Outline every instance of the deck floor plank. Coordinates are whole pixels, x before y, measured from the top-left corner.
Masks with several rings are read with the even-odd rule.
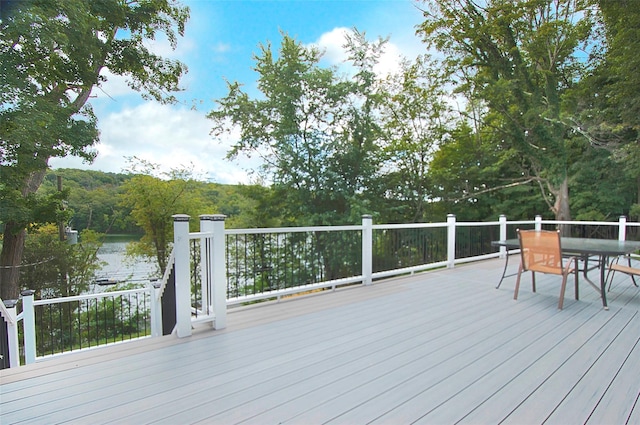
[[[493,381],[495,385],[502,385],[513,378],[514,372],[530,367],[542,353],[552,350],[567,333],[575,332],[576,323],[567,321],[560,322],[556,319],[542,322],[537,326],[524,329],[518,334],[506,333],[503,339],[491,339],[484,342],[489,348],[479,357],[471,362],[456,364],[455,360],[446,368],[453,372],[443,380],[425,390],[420,391],[420,382],[416,382],[415,388],[407,388],[408,393],[415,394],[401,405],[378,418],[376,422],[380,423],[398,421],[407,422],[422,421],[428,423],[449,423],[459,418],[450,417],[470,410],[477,404],[472,401],[470,406],[457,406],[466,391],[481,396],[486,393],[487,387]],[[515,400],[521,400],[522,394],[518,394]],[[520,392],[522,388],[516,387],[513,391]],[[538,372],[534,377],[539,377]]]
[[[407,320],[410,324],[411,338],[399,343],[390,340],[388,335],[379,336],[385,341],[385,349],[362,358],[360,370],[350,366],[332,371],[333,380],[330,385],[324,385],[320,382],[309,381],[305,382],[305,392],[301,393],[295,388],[287,389],[294,394],[273,394],[270,401],[260,408],[265,412],[252,419],[257,423],[270,423],[277,418],[292,417],[302,413],[315,403],[317,409],[324,410],[323,404],[337,401],[352,405],[352,399],[362,398],[353,391],[375,392],[380,388],[388,388],[389,383],[379,383],[380,380],[397,381],[401,375],[406,379],[410,379],[415,373],[415,364],[428,362],[428,357],[442,357],[437,360],[443,362],[447,355],[439,353],[441,345],[438,341],[445,338],[453,345],[460,347],[466,346],[488,324],[482,320],[468,321],[461,326],[460,321],[449,321],[448,325],[426,331],[420,322],[407,316]],[[309,421],[304,415],[298,420]],[[336,409],[334,404],[330,410]],[[473,319],[472,315],[466,319]],[[342,396],[348,393],[348,397]]]
[[[0,373],[0,423],[68,423],[79,424],[118,423],[295,424],[322,423],[497,423],[504,419],[513,423],[562,423],[574,418],[596,424],[638,422],[640,385],[636,375],[640,357],[640,291],[619,275],[608,297],[612,309],[604,311],[598,294],[582,281],[580,301],[574,300],[571,286],[567,291],[564,311],[556,310],[559,286],[554,276],[539,276],[536,294],[525,279],[518,301],[513,301],[513,278],[506,279],[498,290],[494,288],[502,271],[502,260],[491,260],[389,280],[366,287],[356,287],[230,310],[227,330],[196,329],[191,338],[179,339],[172,336],[135,341],[59,357]]]
[[[548,424],[565,424],[574,420],[576,416],[575,412],[583,412],[588,415],[586,419],[593,422],[593,412],[598,409],[603,413],[617,413],[615,417],[609,416],[606,422],[602,422],[603,418],[593,423],[624,423],[631,411],[632,406],[620,404],[620,400],[631,400],[640,389],[637,367],[640,363],[637,359],[633,362],[634,350],[638,356],[638,342],[640,338],[640,318],[635,313],[622,329],[610,325],[601,331],[613,334],[614,338],[611,342],[596,359],[571,389],[565,398],[559,401],[557,407],[547,420]],[[612,394],[612,386],[619,386],[614,390],[621,398],[617,400],[609,399],[603,403],[603,399],[607,393]],[[619,373],[625,369],[626,364],[628,372],[637,375],[631,379]],[[567,376],[566,370],[563,377],[558,375],[557,379],[566,379],[570,382],[577,379]],[[594,388],[592,382],[601,382],[603,386]],[[629,366],[637,368],[635,373],[630,370]],[[570,366],[576,359],[570,359]],[[630,358],[634,366],[628,364]]]
[[[326,409],[322,406],[317,407],[315,412],[310,412],[301,417],[302,420],[310,419],[312,415],[320,414],[324,411],[334,411],[336,402],[345,403],[344,414],[337,419],[341,421],[364,423],[369,419],[374,419],[380,412],[393,407],[408,398],[407,393],[415,393],[411,385],[415,381],[421,389],[437,384],[438,379],[446,379],[452,371],[446,366],[450,363],[455,363],[459,365],[466,363],[472,363],[481,352],[492,348],[483,346],[488,336],[492,337],[501,332],[501,329],[494,329],[495,334],[487,333],[486,329],[492,320],[485,321],[481,320],[469,326],[457,320],[453,322],[458,328],[457,334],[453,333],[446,335],[446,342],[431,341],[425,340],[423,345],[430,348],[427,352],[417,354],[414,361],[403,365],[406,375],[404,380],[398,379],[396,372],[384,374],[382,372],[372,386],[369,382],[353,390],[349,389],[349,397],[330,401],[331,409]],[[514,305],[512,310],[506,310],[494,318],[505,323],[507,318],[517,313],[517,309]],[[362,401],[358,404],[350,403],[351,398]]]
[[[407,318],[399,315],[399,320],[395,320],[391,328],[384,323],[376,324],[376,320],[379,316],[377,307],[364,309],[372,317],[368,317],[363,314],[356,318],[355,322],[351,323],[338,316],[334,325],[329,324],[329,328],[342,326],[346,327],[357,326],[356,322],[368,324],[372,347],[360,353],[356,353],[350,357],[342,355],[329,358],[327,364],[334,367],[342,362],[355,363],[375,351],[380,339],[391,337],[395,339],[385,339],[385,346],[390,344],[397,345],[397,336],[402,335],[406,340],[414,337],[413,330],[406,328]],[[215,400],[224,411],[228,411],[230,406],[237,404],[245,416],[248,411],[245,405],[247,400],[254,400],[264,402],[259,396],[262,387],[259,381],[250,386],[250,391],[246,391],[242,394],[231,394],[227,399]],[[287,370],[309,369],[300,376],[296,376],[297,381],[308,385],[308,378],[328,372],[327,366],[314,364],[307,358],[300,357],[301,362],[298,368],[296,363],[287,363]],[[434,322],[429,326],[430,317],[422,314],[422,323],[416,323],[423,329],[437,329],[442,326]],[[422,304],[414,302],[412,298],[399,300],[405,310],[413,304],[415,308],[422,309]],[[446,322],[445,305],[440,305],[438,308],[437,321]],[[267,387],[265,394],[270,394],[279,388],[272,382],[263,382]],[[291,387],[293,383],[289,380],[284,382],[285,388]],[[255,402],[251,404],[251,409],[256,409],[259,403]],[[345,342],[341,341],[334,345],[339,346]],[[349,364],[348,368],[358,367]],[[464,293],[460,296],[469,296]],[[207,403],[206,398],[202,403]],[[281,374],[281,370],[275,372]],[[342,377],[343,372],[338,373]],[[186,416],[191,412],[185,412]],[[316,346],[313,350],[318,351]]]

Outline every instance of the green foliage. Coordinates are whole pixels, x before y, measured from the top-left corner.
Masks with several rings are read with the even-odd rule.
[[[46,225],[36,230],[30,231],[26,240],[23,262],[20,268],[21,280],[25,289],[36,290],[36,298],[50,298],[66,296],[79,295],[87,290],[95,278],[95,274],[102,266],[97,258],[97,252],[102,243],[102,235],[90,230],[81,231],[78,244],[72,245],[65,241],[60,241],[57,227],[53,225]]]
[[[488,109],[484,116],[490,120],[499,121],[495,136],[490,138],[491,143],[498,141],[503,145],[502,151],[510,156],[517,152],[517,164],[522,168],[519,177],[524,175],[539,182],[543,197],[557,218],[569,219],[568,179],[569,157],[566,134],[571,127],[562,115],[562,96],[581,77],[582,63],[582,47],[591,41],[593,21],[587,2],[568,0],[554,2],[533,0],[529,1],[492,0],[482,6],[470,0],[432,0],[420,30],[428,46],[434,46],[446,54],[449,72],[461,89],[472,96],[471,101],[481,100]]]
[[[50,222],[52,218],[39,216],[34,210],[48,210],[45,199],[34,196],[44,178],[50,158],[72,155],[91,161],[96,154],[92,147],[99,137],[96,120],[88,100],[92,89],[106,82],[105,67],[113,74],[127,76],[129,85],[146,97],[162,102],[176,101],[171,93],[179,89],[178,82],[187,69],[181,62],[165,59],[149,51],[144,42],[164,33],[175,49],[177,34],[182,35],[190,11],[170,0],[110,1],[67,0],[63,1],[31,0],[11,3],[11,7],[0,23],[0,172],[2,179],[0,221],[5,225],[0,265],[0,296],[8,299],[17,297],[18,277],[15,267],[19,265],[25,241],[25,228],[31,221]]]
[[[610,107],[615,108],[620,122],[625,126],[640,132],[640,99],[638,95],[638,87],[640,87],[640,57],[637,53],[640,46],[640,10],[636,1],[632,0],[598,0],[605,28],[605,36],[607,49],[600,67],[596,70],[595,74],[607,77],[605,89],[606,98]]]
[[[194,218],[211,211],[213,207],[205,202],[198,190],[197,182],[191,177],[191,172],[186,169],[176,169],[166,172],[160,170],[158,165],[134,158],[131,160],[131,172],[136,174],[125,182],[122,187],[121,205],[131,210],[131,219],[145,232],[139,242],[134,243],[131,253],[145,256],[156,259],[161,275],[165,271],[170,252],[170,245],[173,239],[173,223],[172,216],[177,213],[188,214]],[[197,220],[192,220],[191,226],[197,226]]]
[[[387,204],[392,204],[387,212],[375,211],[385,215],[393,222],[418,222],[430,219],[429,205],[437,195],[431,191],[432,175],[429,162],[440,145],[447,139],[452,118],[449,108],[446,104],[444,88],[445,80],[434,62],[425,56],[414,62],[404,61],[400,72],[389,76],[381,82],[381,126],[385,143],[384,150],[385,166],[389,171],[381,176],[376,196],[389,198]]]
[[[57,194],[57,178],[61,178],[64,190],[67,194],[66,199],[67,212],[70,216],[66,224],[75,229],[90,229],[98,232],[110,234],[114,233],[125,234],[139,233],[140,229],[134,226],[127,218],[131,214],[129,210],[118,205],[118,198],[122,191],[121,186],[126,180],[131,179],[131,175],[124,174],[106,173],[98,171],[69,169],[60,169],[53,171],[48,171],[37,194]]]
[[[96,299],[81,300],[36,307],[35,312],[36,316],[37,350],[37,356],[48,355],[132,339],[146,336],[150,334],[150,309],[148,297],[142,293],[124,295],[109,295]]]
[[[264,173],[269,173],[276,193],[283,198],[286,222],[302,224],[332,224],[348,222],[362,213],[363,201],[360,195],[367,187],[367,181],[376,174],[375,154],[377,131],[372,120],[373,96],[370,75],[371,60],[366,52],[357,59],[360,72],[350,81],[339,79],[333,69],[323,69],[318,66],[321,56],[317,49],[305,47],[285,34],[277,54],[273,52],[270,45],[262,45],[260,54],[256,58],[256,70],[259,74],[258,87],[263,94],[259,99],[251,99],[243,92],[239,83],[228,83],[229,94],[218,101],[219,107],[208,115],[214,122],[214,133],[219,134],[240,128],[241,137],[228,153],[231,158],[241,153],[260,154],[265,160]]]
[[[602,173],[611,176],[612,181],[602,185],[603,200],[611,201],[611,214],[621,213],[636,217],[632,211],[628,210],[630,203],[640,201],[640,97],[638,97],[640,56],[636,53],[640,48],[640,10],[635,2],[623,0],[598,0],[601,21],[600,48],[591,59],[595,65],[590,73],[569,96],[571,111],[575,115],[576,131],[586,139],[593,148],[606,149],[610,155]],[[617,195],[611,189],[623,189]]]

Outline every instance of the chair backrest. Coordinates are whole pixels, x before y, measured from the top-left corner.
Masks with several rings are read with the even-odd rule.
[[[546,273],[562,273],[562,260],[560,236],[559,231],[555,231],[517,230],[518,238],[520,243],[522,262],[524,270],[536,271]]]

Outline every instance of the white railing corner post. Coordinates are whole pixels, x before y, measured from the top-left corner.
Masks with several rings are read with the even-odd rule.
[[[192,335],[191,320],[191,283],[189,241],[189,222],[190,216],[185,214],[177,214],[172,216],[174,220],[174,242],[175,264],[176,316],[176,325],[177,337],[182,338]]]
[[[18,323],[16,308],[18,300],[0,300],[0,304],[2,304],[2,312],[0,320],[5,322],[7,331],[8,352],[9,360],[9,368],[20,367],[19,343],[19,339],[17,321]],[[0,325],[4,325],[1,322]]]
[[[200,215],[202,232],[213,233],[210,255],[208,263],[211,269],[207,271],[210,284],[208,290],[211,300],[211,307],[215,316],[214,329],[224,329],[227,325],[227,294],[226,249],[225,222],[226,216],[221,214]]]
[[[504,242],[507,238],[507,219],[506,215],[503,214],[499,216],[499,240]],[[505,246],[501,246],[500,249],[500,258],[504,259],[506,257],[507,253],[507,249]]]
[[[372,215],[366,214],[362,216],[362,269],[363,285],[372,285],[372,280],[373,242]]]
[[[161,301],[159,297],[159,293],[161,285],[161,282],[157,281],[151,281],[149,284],[149,291],[151,300],[150,303],[151,337],[157,337],[162,336],[162,312]]]
[[[25,364],[30,364],[35,363],[36,355],[36,329],[35,322],[34,299],[35,290],[25,290],[21,292],[23,309],[22,315],[23,319],[24,339],[24,344]]]
[[[535,218],[535,230],[538,231],[542,230],[542,216],[540,215],[536,215]]]
[[[447,268],[453,268],[455,265],[455,257],[456,235],[456,218],[455,214],[448,214],[447,217]]]
[[[626,228],[627,220],[626,216],[620,216],[619,219],[619,233],[618,237],[619,241],[625,241],[626,239]]]

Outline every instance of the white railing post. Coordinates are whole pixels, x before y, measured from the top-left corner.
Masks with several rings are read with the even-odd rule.
[[[209,277],[210,286],[206,291],[210,295],[211,307],[215,316],[214,329],[222,329],[226,328],[227,318],[227,306],[226,253],[225,222],[226,216],[221,214],[215,214],[211,215],[200,215],[201,232],[213,233],[211,247],[207,261],[211,270],[206,271]],[[205,269],[204,262],[201,268]]]
[[[620,216],[619,219],[619,238],[618,236],[619,241],[625,241],[626,239],[626,226],[627,220],[626,216]]]
[[[16,310],[17,300],[0,300],[0,312],[1,320],[5,322],[5,324],[0,323],[0,326],[4,326],[6,323],[8,346],[9,368],[20,367],[19,344],[18,329],[17,322],[18,322]]]
[[[504,242],[507,238],[507,219],[506,215],[503,214],[499,216],[499,240]],[[507,254],[507,250],[505,246],[501,246],[500,249],[500,258],[504,259],[505,258]]]
[[[535,218],[535,230],[538,231],[542,230],[542,216],[540,215],[536,215]]]
[[[162,314],[161,301],[159,298],[159,293],[161,285],[161,282],[157,281],[153,282],[153,281],[149,283],[149,291],[151,299],[150,303],[151,325],[151,333],[152,337],[157,337],[162,336]]]
[[[177,214],[172,216],[174,220],[174,242],[175,264],[176,315],[176,323],[177,337],[182,338],[192,335],[191,324],[191,285],[190,264],[189,241],[189,222],[190,216],[183,214]]]
[[[372,249],[373,242],[372,215],[362,215],[362,267],[363,285],[372,285],[372,267],[373,247]]]
[[[455,264],[456,228],[456,216],[453,214],[448,214],[447,217],[447,268],[453,268]]]
[[[24,333],[24,344],[25,364],[30,364],[35,363],[36,355],[36,330],[35,323],[34,300],[34,295],[35,291],[31,290],[26,290],[21,292],[23,309],[22,313]]]
[[[213,297],[212,267],[213,261],[213,249],[212,245],[213,241],[211,236],[202,236],[200,242],[200,264],[201,284],[202,314],[211,316],[213,307],[212,297]],[[200,225],[200,231],[202,234],[213,233],[212,215],[199,215]]]
[[[227,322],[227,292],[226,249],[225,220],[226,216],[221,214],[213,215],[213,228],[214,232],[213,243],[213,260],[212,264],[213,268],[213,306],[216,319],[214,329],[222,329],[226,328]]]

